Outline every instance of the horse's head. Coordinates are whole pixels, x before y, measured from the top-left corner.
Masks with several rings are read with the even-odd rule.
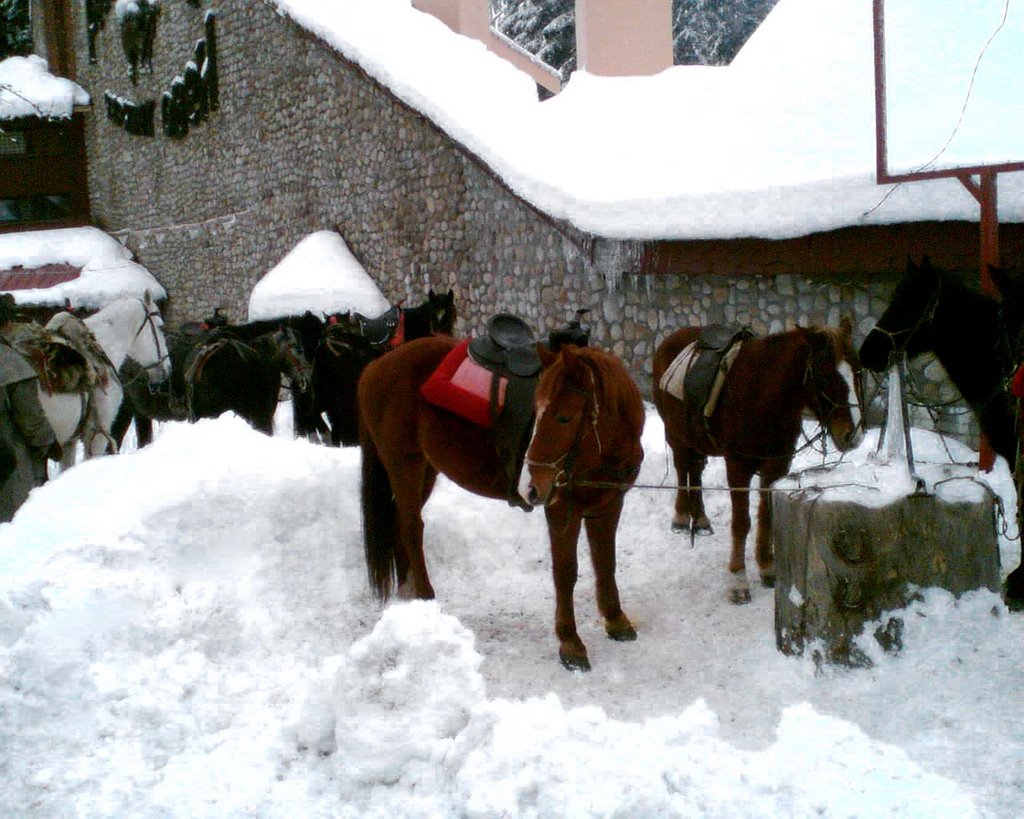
[[[126,354],[145,370],[150,384],[155,386],[164,383],[171,376],[171,361],[168,344],[164,332],[164,322],[158,307],[147,290],[142,298],[131,301],[136,314],[136,329]]]
[[[293,389],[303,393],[308,390],[312,382],[312,365],[299,333],[289,326],[283,326],[273,332],[273,340],[278,353],[278,359],[281,373],[288,379]]]
[[[531,505],[547,505],[557,502],[562,491],[623,492],[635,478],[643,458],[640,436],[644,421],[644,410],[639,390],[620,361],[604,350],[567,345],[555,354],[542,345],[537,345],[543,368],[535,393],[535,424],[519,487],[520,494]]]
[[[816,416],[841,451],[846,451],[857,446],[862,439],[861,406],[862,398],[861,367],[852,343],[852,321],[844,317],[839,327],[801,328],[809,348],[805,382],[810,392],[810,403]]]
[[[431,334],[452,335],[456,318],[455,300],[453,290],[449,289],[446,294],[437,294],[431,288],[428,292],[427,308],[429,313],[430,330]]]
[[[909,358],[931,348],[931,322],[941,297],[943,273],[931,265],[927,256],[919,267],[908,259],[906,272],[895,288],[888,307],[861,345],[859,355],[862,365],[871,371],[882,372],[889,368],[894,356],[904,352]]]

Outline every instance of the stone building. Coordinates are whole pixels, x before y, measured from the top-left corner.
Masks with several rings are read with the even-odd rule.
[[[171,323],[202,315],[221,304],[235,320],[243,320],[252,286],[305,236],[319,229],[337,230],[389,299],[419,302],[428,288],[455,290],[461,332],[475,331],[497,310],[519,313],[543,333],[567,320],[577,308],[588,308],[593,340],[623,357],[647,394],[653,347],[672,329],[684,323],[743,322],[762,332],[783,330],[787,323],[836,323],[842,314],[852,314],[861,337],[881,312],[908,256],[929,253],[936,265],[976,276],[979,244],[977,221],[919,221],[846,227],[790,238],[624,238],[587,231],[531,202],[447,128],[399,97],[385,81],[349,57],[322,32],[287,16],[283,4],[269,0],[138,0],[131,15],[109,0],[66,5],[76,81],[89,91],[94,105],[85,122],[91,211],[94,222],[121,239],[169,291],[167,310]],[[1008,260],[1024,258],[1024,234],[1019,223],[1003,225],[1003,253]],[[963,433],[968,418],[961,410],[946,410],[945,424]]]

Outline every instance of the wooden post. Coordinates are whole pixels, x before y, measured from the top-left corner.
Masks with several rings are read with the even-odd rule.
[[[990,273],[990,267],[998,267],[1000,263],[999,242],[999,229],[996,172],[989,169],[981,171],[977,183],[970,174],[962,174],[958,176],[961,183],[978,200],[980,207],[980,273],[981,291],[997,299],[999,295],[994,285]],[[988,473],[994,467],[995,453],[982,431],[979,450],[979,467]]]

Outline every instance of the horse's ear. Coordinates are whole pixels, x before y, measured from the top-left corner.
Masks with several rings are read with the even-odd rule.
[[[840,321],[840,328],[845,338],[852,338],[853,332],[853,323],[851,317],[848,315],[843,315]]]
[[[558,353],[554,353],[544,344],[539,341],[536,345],[537,352],[543,368],[546,369],[552,365],[558,357]]]

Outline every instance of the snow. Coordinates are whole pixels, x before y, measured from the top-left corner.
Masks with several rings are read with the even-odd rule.
[[[308,310],[326,315],[351,311],[367,316],[376,316],[386,311],[391,305],[367,272],[351,252],[341,236],[333,231],[317,231],[305,237],[273,268],[254,287],[249,300],[248,317],[250,321],[301,315]]]
[[[90,97],[82,87],[72,81],[50,74],[45,60],[37,55],[30,55],[26,57],[8,57],[0,62],[0,121],[23,117],[70,118],[75,105],[89,105]]]
[[[28,269],[53,264],[67,264],[82,268],[78,279],[41,289],[10,290],[19,304],[38,306],[63,306],[67,300],[75,308],[96,310],[121,297],[141,297],[147,291],[157,301],[168,298],[166,291],[147,269],[133,260],[133,254],[114,238],[97,228],[83,227],[0,234],[0,271],[22,267]]]
[[[10,524],[0,524],[0,778],[4,811],[10,815],[167,816],[769,816],[1017,817],[1024,814],[1024,618],[1009,614],[998,595],[981,590],[957,598],[933,588],[902,612],[904,649],[885,655],[866,629],[859,645],[875,665],[854,671],[784,656],[775,647],[772,592],[757,587],[747,607],[725,603],[729,518],[723,462],[712,458],[705,475],[708,511],[717,533],[691,548],[669,529],[674,478],[661,423],[649,407],[639,487],[628,494],[619,538],[618,577],[625,609],[640,632],[635,644],[606,640],[595,607],[593,573],[582,558],[576,615],[594,667],[588,675],[566,672],[557,662],[548,540],[542,517],[469,495],[442,478],[426,508],[426,554],[439,601],[377,604],[367,586],[360,534],[359,453],[292,440],[288,404],[282,404],[277,436],[262,436],[235,417],[160,426],[153,446],[78,464],[34,492]],[[798,235],[831,226],[925,218],[977,218],[976,205],[955,181],[903,186],[866,221],[859,214],[882,193],[874,184],[867,2],[783,0],[730,69],[673,69],[653,78],[609,79],[577,74],[559,98],[539,104],[526,77],[400,0],[275,0],[277,6],[323,36],[486,160],[520,193],[548,212],[605,235],[684,237]],[[848,498],[855,482],[881,503],[904,492],[898,461],[877,457],[877,431],[827,472],[816,454],[801,454],[797,482]],[[0,235],[0,261],[27,265],[63,260],[106,268],[130,262],[93,231]],[[313,269],[283,265],[262,282],[257,314],[335,264],[341,275],[323,286],[348,299],[351,268],[312,240]],[[913,451],[931,489],[977,454],[915,429]],[[783,15],[799,16],[806,59],[771,64],[757,52],[786,56]],[[1013,522],[1016,503],[1008,468],[1002,460],[985,480]],[[1001,178],[1002,219],[1021,219],[1020,173]],[[1021,540],[1005,520],[998,541],[1004,572],[1018,564]],[[546,131],[557,122],[572,148],[552,157]],[[823,476],[843,473],[842,486],[825,487]],[[669,93],[679,105],[649,104]]]
[[[725,602],[728,514],[722,461],[712,458],[706,476],[708,510],[717,533],[690,549],[670,531],[672,474],[660,420],[649,406],[644,441],[646,460],[620,526],[618,578],[625,608],[639,630],[635,644],[604,639],[588,561],[582,556],[576,615],[594,667],[588,675],[567,672],[557,663],[549,553],[543,517],[470,495],[442,478],[426,508],[426,555],[439,600],[378,604],[367,588],[360,533],[358,448],[332,449],[291,439],[289,406],[282,404],[275,438],[255,433],[233,414],[195,424],[162,424],[152,446],[78,464],[35,492],[0,534],[0,773],[9,815],[170,816],[773,816],[1016,817],[1024,811],[1024,621],[987,590],[954,597],[934,588],[902,613],[904,649],[885,655],[869,635],[860,639],[875,666],[854,671],[784,656],[774,646],[772,592],[756,587],[750,606]],[[921,463],[948,460],[938,436],[915,429],[914,449]],[[1012,481],[1003,461],[987,479],[1014,516]],[[1001,536],[1003,567],[1016,566],[1019,540]],[[871,437],[843,463],[868,465],[876,442]],[[820,466],[821,456],[805,451],[797,468]]]
[[[486,162],[515,192],[551,216],[603,237],[635,239],[707,239],[752,236],[784,238],[850,226],[922,220],[978,220],[978,204],[956,179],[904,184],[885,199],[875,180],[874,72],[871,4],[864,0],[780,0],[729,67],[674,67],[650,77],[599,77],[578,70],[559,96],[539,103],[533,81],[475,41],[454,34],[439,20],[412,8],[409,0],[272,0],[279,10],[325,40]],[[985,56],[960,128],[955,123],[967,93],[962,70],[946,69],[942,60],[954,52],[972,67],[981,48],[976,34],[996,29],[1006,0],[981,0],[972,6],[971,36],[960,39],[962,7],[958,0],[892,0],[894,38],[913,59],[892,69],[895,146],[893,171],[924,154],[931,158],[956,128],[957,136],[941,158],[944,166],[997,157],[1021,160],[1018,135],[1024,130],[1024,107],[1019,66],[1024,39],[1019,3]],[[998,178],[1001,221],[1024,221],[1024,173],[1008,173]],[[899,20],[930,20],[908,39]],[[901,120],[901,105],[914,101]]]

